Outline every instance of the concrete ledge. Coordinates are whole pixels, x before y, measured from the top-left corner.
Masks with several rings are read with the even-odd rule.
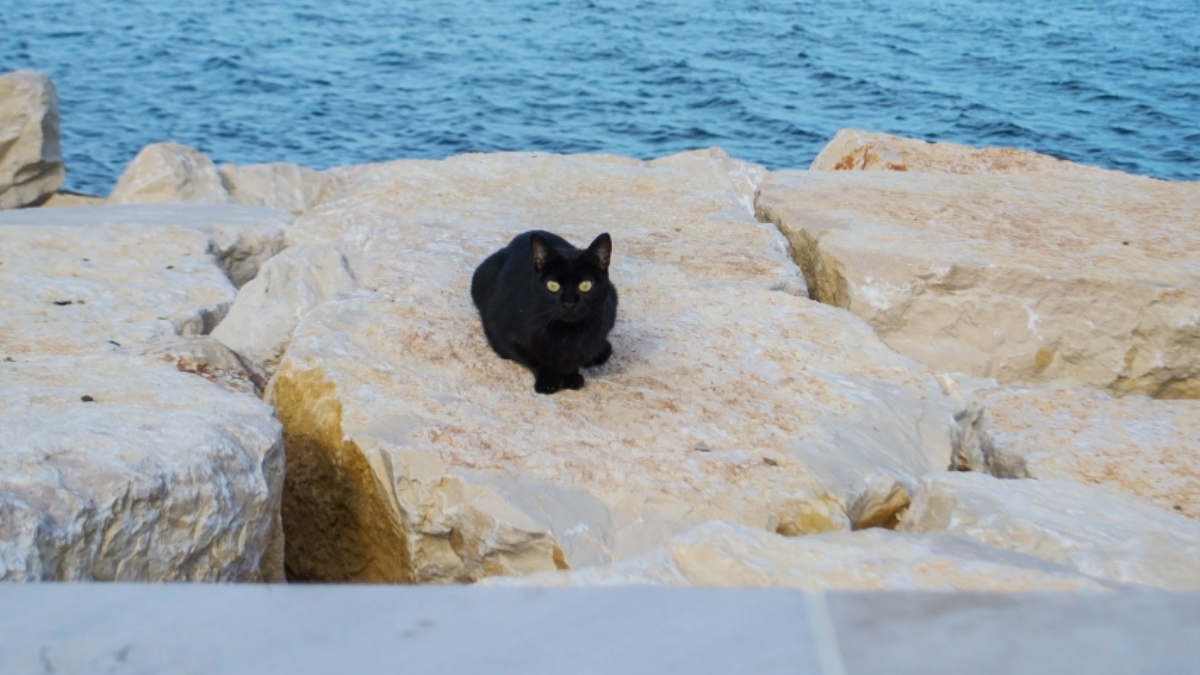
[[[528,589],[451,587],[41,584],[0,586],[0,673],[29,673],[535,673],[799,673],[821,675],[1047,673],[1200,673],[1200,594],[1143,593],[1023,595],[940,593],[809,594],[781,589]]]

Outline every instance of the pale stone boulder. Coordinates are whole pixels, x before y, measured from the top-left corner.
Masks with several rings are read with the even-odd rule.
[[[236,203],[271,207],[297,215],[324,201],[335,198],[339,193],[342,184],[334,175],[293,164],[277,163],[239,166],[231,164],[222,165],[219,170],[226,188]]]
[[[0,214],[0,225],[51,226],[77,228],[79,237],[89,236],[86,230],[94,226],[123,225],[139,227],[182,227],[198,231],[210,240],[210,253],[215,256],[235,286],[240,287],[256,276],[261,265],[283,249],[285,233],[294,220],[293,216],[280,210],[255,206],[184,204],[141,204],[90,208],[28,209]]]
[[[948,466],[957,402],[945,397],[928,371],[885,346],[864,321],[809,300],[776,228],[756,222],[740,200],[754,167],[692,155],[650,163],[615,157],[530,154],[466,155],[443,161],[407,161],[362,168],[349,195],[304,213],[287,235],[291,245],[332,246],[342,253],[361,288],[333,297],[305,314],[267,391],[286,429],[288,465],[284,507],[290,573],[297,579],[442,582],[600,564],[648,552],[697,524],[718,518],[785,535],[818,532],[894,517],[921,475]],[[548,228],[583,246],[606,230],[614,239],[612,277],[622,296],[610,363],[588,372],[585,389],[538,396],[529,372],[494,355],[485,341],[468,288],[477,263],[525,229]]]
[[[0,214],[0,453],[0,580],[283,580],[281,503],[283,461],[281,428],[270,407],[257,399],[266,381],[265,373],[214,339],[203,337],[224,314],[237,293],[219,256],[244,261],[235,242],[223,249],[220,235],[237,231],[230,222],[181,225],[187,218],[156,219],[129,207],[91,207],[76,209],[31,209]]]
[[[1013,382],[1071,383],[1118,392],[1140,392],[1163,398],[1200,397],[1200,356],[1194,346],[1200,338],[1200,278],[1191,253],[1200,249],[1200,184],[1165,182],[1108,172],[989,175],[943,175],[911,172],[783,171],[770,174],[760,187],[756,205],[759,218],[778,225],[788,238],[814,299],[848,309],[868,321],[891,347],[936,369]]]
[[[1058,480],[1006,480],[979,473],[954,472],[925,477],[907,512],[900,519],[899,530],[912,533],[947,532],[964,536],[986,544],[1049,560],[1093,577],[1178,591],[1200,589],[1200,523],[1141,500],[1099,488]]]
[[[172,203],[232,204],[234,200],[224,185],[221,175],[212,160],[194,148],[171,142],[161,142],[146,146],[138,153],[119,178],[107,200],[112,204]]]
[[[495,586],[689,586],[722,587],[766,586],[799,588],[810,592],[849,591],[947,590],[1001,592],[1056,591],[1107,591],[1102,583],[1054,563],[984,545],[959,536],[942,534],[906,535],[882,529],[815,534],[802,537],[787,537],[725,522],[710,522],[669,540],[661,551],[605,566],[562,572],[548,572],[525,577],[492,577],[480,583]]]
[[[213,581],[279,581],[283,580],[282,535],[279,513],[284,463],[281,429],[268,406],[252,396],[233,394],[162,359],[116,353],[0,361],[0,569],[0,580]]]
[[[11,209],[33,204],[58,190],[65,182],[65,167],[60,147],[59,110],[56,88],[48,77],[36,71],[22,70],[0,75],[0,209]]]
[[[258,276],[239,290],[238,295],[227,315],[212,333],[214,337],[260,365],[269,372],[274,372],[291,340],[292,333],[304,315],[311,309],[339,293],[353,290],[358,285],[343,256],[334,247],[296,246],[286,250],[267,261]]]
[[[945,142],[931,143],[923,140],[895,136],[888,134],[848,128],[839,131],[814,160],[808,169],[816,171],[905,171],[954,174],[1073,173],[1085,175],[1100,173],[1115,173],[1098,168],[1074,163],[1031,151],[998,147],[977,148]]]
[[[978,448],[958,450],[966,467],[1004,478],[1060,479],[1108,488],[1145,500],[1194,519],[1200,519],[1200,400],[1158,401],[1135,396],[1114,398],[1102,392],[1073,388],[1050,388],[1008,387],[978,392],[974,401],[977,412],[969,421],[971,429],[962,438]]]

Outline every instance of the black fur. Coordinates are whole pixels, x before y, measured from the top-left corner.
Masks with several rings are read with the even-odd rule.
[[[474,272],[471,290],[473,301],[479,310],[485,334],[494,351],[503,358],[513,360],[530,369],[535,374],[535,391],[549,395],[563,389],[581,389],[585,384],[579,368],[603,365],[611,355],[612,348],[606,337],[615,323],[618,298],[607,274],[611,253],[611,239],[607,233],[599,235],[586,250],[579,250],[557,235],[543,231],[530,231],[517,236],[507,246],[485,259]],[[591,282],[591,288],[584,293],[579,286]],[[549,282],[558,283],[558,291],[550,290]]]

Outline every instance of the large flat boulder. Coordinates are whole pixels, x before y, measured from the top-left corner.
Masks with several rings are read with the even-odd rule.
[[[235,286],[240,287],[256,276],[261,266],[284,248],[284,234],[295,218],[289,214],[276,209],[255,206],[184,204],[139,204],[135,205],[110,205],[99,207],[69,207],[49,209],[29,209],[0,213],[0,228],[8,226],[52,226],[74,230],[61,230],[66,240],[90,236],[88,230],[100,226],[116,225],[147,228],[180,227],[197,231],[210,241],[210,250]],[[64,242],[62,246],[83,246]]]
[[[948,533],[961,535],[993,547],[1004,548],[1055,562],[1093,577],[1172,590],[1200,590],[1200,523],[1141,500],[1110,491],[1076,483],[1054,480],[1006,480],[979,473],[954,472],[925,477],[908,510],[900,519],[899,530],[911,533]]]
[[[885,171],[785,171],[772,173],[763,183],[756,202],[759,218],[778,225],[788,238],[814,299],[848,309],[868,321],[891,347],[936,369],[998,378],[1002,382],[1060,382],[1161,397],[1200,397],[1200,355],[1194,346],[1200,338],[1200,276],[1192,252],[1200,249],[1200,184],[1163,182],[1108,172],[989,175],[954,175]]]
[[[808,169],[816,171],[906,171],[929,173],[964,174],[1053,173],[1080,173],[1084,174],[1113,173],[1099,168],[1074,163],[1031,151],[1012,148],[994,147],[979,148],[946,142],[933,142],[850,128],[839,131],[814,159]]]
[[[754,220],[746,205],[761,169],[706,150],[649,162],[607,156],[469,155],[442,161],[407,161],[362,168],[349,195],[306,212],[287,234],[292,245],[331,246],[343,254],[361,290],[334,296],[304,315],[267,393],[285,427],[288,463],[284,510],[289,575],[299,580],[450,581],[600,564],[644,553],[697,524],[718,518],[785,535],[834,530],[895,515],[920,475],[948,466],[957,403],[945,397],[928,371],[885,346],[866,324],[851,314],[810,301],[778,231]],[[611,362],[589,372],[584,390],[538,395],[530,373],[490,352],[468,293],[473,268],[517,233],[543,227],[581,244],[607,230],[615,242],[612,275],[622,297]]]
[[[0,580],[213,581],[279,581],[283,578],[282,537],[279,514],[284,462],[280,428],[269,407],[253,396],[234,393],[161,357],[141,356],[116,351],[112,353],[0,361],[0,571]]]
[[[1200,401],[1158,401],[1136,396],[1116,398],[1099,391],[1061,387],[1005,387],[977,392],[973,402],[976,414],[970,417],[971,428],[963,437],[973,447],[961,452],[966,468],[988,472],[998,477],[1066,480],[1109,488],[1153,503],[1194,519],[1200,519]]]
[[[1056,564],[1014,552],[987,546],[963,537],[944,534],[911,535],[880,529],[789,537],[728,523],[710,522],[675,537],[654,553],[604,566],[571,571],[542,573],[525,577],[496,577],[483,581],[484,585],[511,586],[673,586],[732,587],[765,586],[798,588],[813,592],[837,591],[962,590],[996,592],[1057,591],[1107,591],[1102,583]]]
[[[41,72],[22,70],[0,75],[0,209],[12,209],[36,203],[59,189],[65,181],[65,167],[60,147],[59,112],[57,92],[51,80]]]
[[[155,338],[172,335],[196,336],[209,332],[225,314],[236,296],[236,290],[210,252],[211,240],[203,234],[185,227],[116,224],[91,227],[0,225],[4,245],[0,249],[0,326],[0,355],[18,358],[40,354],[59,355],[93,353],[146,342]]]

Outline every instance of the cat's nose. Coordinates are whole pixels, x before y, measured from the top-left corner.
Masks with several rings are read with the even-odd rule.
[[[564,296],[562,302],[563,307],[569,309],[573,308],[579,303],[579,298],[576,296],[570,295],[572,296]]]

